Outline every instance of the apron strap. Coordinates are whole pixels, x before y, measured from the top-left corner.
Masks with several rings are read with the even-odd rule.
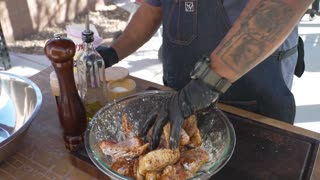
[[[273,56],[277,56],[279,61],[280,61],[287,58],[288,57],[298,52],[298,54],[297,65],[296,63],[294,74],[298,77],[300,78],[304,72],[305,70],[304,53],[304,43],[301,37],[299,36],[298,44],[295,46],[287,50],[283,51],[277,51],[271,55]]]
[[[298,48],[297,46],[298,54],[298,59],[295,69],[295,75],[300,78],[304,72],[305,70],[304,53],[304,43],[301,37],[299,35]]]
[[[276,51],[276,52],[271,55],[273,56],[277,56],[279,61],[280,61],[294,54],[298,51],[298,45],[295,46],[287,50],[283,51]]]

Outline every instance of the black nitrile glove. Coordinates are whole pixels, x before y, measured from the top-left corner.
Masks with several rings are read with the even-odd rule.
[[[170,147],[175,150],[179,145],[180,132],[185,119],[196,112],[204,109],[212,105],[215,107],[219,97],[220,93],[213,88],[208,86],[202,80],[198,79],[196,80],[192,80],[182,89],[176,93],[163,105],[155,109],[149,114],[147,119],[143,125],[140,131],[139,135],[142,137],[146,135],[148,131],[151,127],[153,125],[151,148],[154,149],[159,145],[160,138],[163,130],[164,125],[168,122],[170,122],[171,129],[170,134]]]
[[[105,68],[111,67],[113,65],[119,62],[119,59],[117,53],[112,47],[108,47],[100,45],[100,46],[97,47],[96,50],[102,57],[104,61],[105,65]]]

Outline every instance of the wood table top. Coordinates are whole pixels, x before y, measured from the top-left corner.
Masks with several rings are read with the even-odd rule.
[[[6,160],[0,163],[0,179],[31,179],[35,180],[40,179],[101,179],[101,176],[94,176],[89,172],[76,167],[72,161],[72,157],[69,152],[65,149],[62,137],[62,130],[60,126],[56,108],[49,82],[49,75],[54,69],[50,67],[29,78],[38,85],[41,90],[43,97],[42,107],[19,145],[18,151]],[[269,131],[276,132],[281,134],[286,137],[288,136],[292,137],[303,144],[307,144],[305,151],[310,154],[305,155],[307,159],[304,166],[305,170],[295,179],[320,179],[320,157],[319,146],[320,134],[288,124],[230,106],[219,104],[220,108],[232,117],[238,117],[248,124],[254,126],[260,126]],[[153,89],[170,90],[167,87],[140,79],[132,77],[136,82],[137,86],[137,91],[142,91],[148,89]],[[233,120],[236,131],[239,128],[239,132],[247,130],[237,120]],[[233,168],[237,167],[237,163],[231,159],[230,166],[224,169],[231,171]],[[236,151],[234,153],[241,153]],[[305,159],[301,157],[300,159]]]

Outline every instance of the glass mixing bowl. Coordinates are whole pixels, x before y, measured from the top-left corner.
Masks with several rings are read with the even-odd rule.
[[[124,140],[124,135],[122,131],[122,116],[126,113],[128,116],[129,122],[133,125],[136,135],[147,115],[154,107],[164,102],[174,92],[170,91],[148,91],[125,97],[108,104],[96,113],[89,124],[85,134],[85,147],[90,158],[97,168],[110,177],[110,178],[122,180],[131,178],[123,176],[114,171],[110,168],[111,164],[111,159],[103,154],[96,145],[100,141],[105,139],[117,141],[118,142]],[[208,179],[222,168],[229,160],[233,152],[235,144],[235,133],[232,125],[224,114],[219,109],[217,114],[209,111],[205,113],[198,114],[197,117],[198,126],[203,139],[202,148],[208,152],[209,156],[209,162],[202,167],[191,179]],[[218,121],[216,117],[221,115],[226,118],[219,118]]]

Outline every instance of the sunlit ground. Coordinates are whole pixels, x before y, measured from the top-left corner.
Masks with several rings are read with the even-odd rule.
[[[313,21],[309,21],[309,15],[305,15],[301,21],[299,27],[299,33],[303,39],[305,44],[305,56],[306,70],[301,78],[295,78],[293,86],[292,91],[295,97],[297,108],[295,123],[295,125],[311,130],[318,132],[320,132],[320,81],[320,20],[320,16],[317,16]]]

